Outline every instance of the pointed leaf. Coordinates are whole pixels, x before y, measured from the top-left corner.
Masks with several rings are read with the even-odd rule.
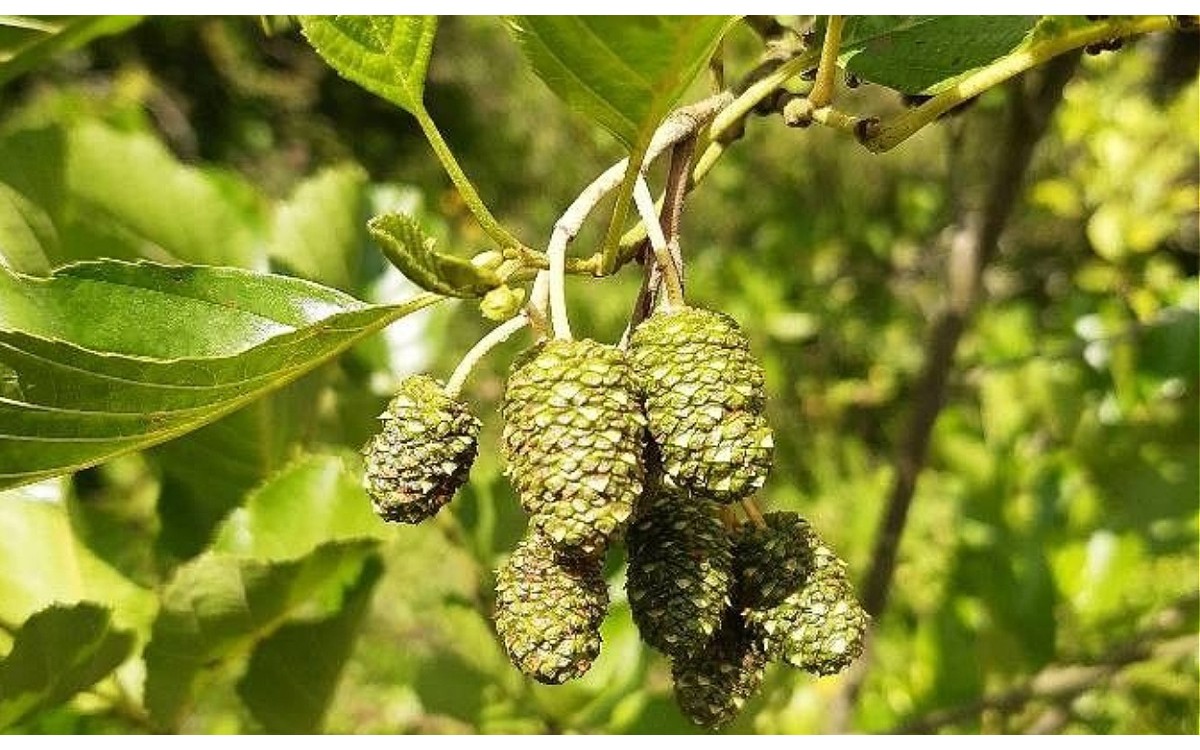
[[[335,357],[360,339],[439,298],[425,294],[400,305],[371,306],[337,291],[297,279],[230,269],[105,261],[67,266],[45,280],[0,271],[0,420],[0,487],[19,484],[92,465],[118,454],[156,444],[198,428],[245,405]]]
[[[510,20],[514,33],[535,72],[567,105],[606,128],[632,152],[642,149],[660,123],[708,61],[734,18],[726,16],[521,16]]]
[[[847,70],[868,81],[907,93],[933,93],[943,88],[959,75],[994,61],[1019,46],[1038,21],[1039,16],[852,16],[847,21],[843,36],[841,60]]]
[[[413,113],[425,108],[422,101],[427,67],[437,26],[437,16],[303,16],[301,25],[304,35],[326,62],[345,78]]]
[[[491,270],[473,265],[469,260],[437,252],[434,248],[435,241],[425,234],[415,219],[405,214],[389,213],[372,218],[368,223],[369,232],[382,249],[389,261],[415,284],[428,291],[449,296],[464,297],[479,297],[501,284],[500,278]]]
[[[11,651],[0,663],[0,729],[8,727],[40,710],[59,705],[109,674],[131,654],[135,641],[133,634],[113,628],[108,610],[91,603],[81,603],[69,606],[56,605],[40,611],[28,618],[15,635]]]
[[[352,652],[361,622],[368,609],[372,592],[384,569],[377,557],[367,558],[357,580],[346,589],[340,608],[330,616],[312,621],[288,623],[258,644],[237,687],[239,696],[265,730],[272,733],[313,733],[319,731],[345,665]]]
[[[153,719],[163,727],[175,727],[192,697],[194,684],[201,671],[248,649],[270,636],[294,616],[317,609],[312,615],[319,620],[341,610],[345,592],[357,584],[377,543],[360,541],[328,544],[295,561],[274,562],[243,559],[221,554],[206,554],[179,568],[162,595],[162,605],[145,652],[146,668],[145,704]]]

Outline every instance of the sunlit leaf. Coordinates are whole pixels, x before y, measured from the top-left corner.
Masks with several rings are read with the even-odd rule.
[[[0,404],[0,486],[9,486],[88,466],[121,453],[159,443],[198,428],[291,381],[332,358],[363,337],[439,298],[423,295],[401,305],[371,306],[337,291],[297,279],[226,269],[109,262],[69,265],[45,280],[0,272],[0,364],[10,372]]]
[[[35,612],[55,603],[90,601],[111,607],[115,623],[125,629],[147,631],[156,606],[152,592],[135,584],[95,555],[74,533],[64,498],[66,481],[56,479],[0,492],[0,622],[19,623]]]
[[[328,455],[315,455],[302,458],[278,473],[249,495],[243,507],[234,511],[220,529],[213,545],[215,551],[267,559],[285,559],[300,556],[329,541],[383,536],[385,526],[374,514],[359,477],[351,473],[342,458]]]
[[[426,71],[437,26],[437,16],[302,16],[301,23],[304,35],[318,52],[339,74],[412,113],[425,108],[422,101]]]

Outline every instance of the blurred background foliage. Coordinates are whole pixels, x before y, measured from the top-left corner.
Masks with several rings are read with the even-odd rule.
[[[1197,634],[1200,335],[1196,35],[1136,39],[1119,52],[1084,57],[1036,157],[998,257],[984,275],[984,299],[963,338],[904,535],[887,611],[877,620],[873,653],[848,727],[857,731],[1197,732]],[[341,608],[306,611],[303,627],[273,635],[274,647],[206,669],[177,728],[195,732],[315,729],[340,732],[695,732],[672,704],[668,663],[640,643],[624,600],[621,559],[607,561],[614,602],[601,657],[586,678],[560,688],[535,685],[510,668],[488,624],[493,570],[524,527],[495,448],[506,364],[525,342],[506,344],[475,373],[466,390],[486,428],[470,486],[433,523],[393,529],[375,520],[358,485],[357,454],[398,377],[426,369],[443,378],[488,325],[472,303],[451,302],[410,318],[273,396],[175,442],[0,497],[0,622],[13,627],[51,600],[96,597],[145,640],[158,593],[180,589],[180,566],[206,550],[282,559],[332,539],[380,539],[383,569],[356,557],[330,570]],[[251,19],[153,19],[69,53],[5,86],[0,118],[0,189],[56,251],[51,264],[102,256],[234,265],[303,275],[371,300],[398,301],[413,292],[365,236],[365,218],[387,208],[411,209],[458,255],[488,247],[408,115],[335,76],[285,21],[269,34]],[[778,117],[755,119],[690,201],[683,226],[690,298],[735,315],[765,363],[778,449],[763,504],[804,513],[863,579],[923,362],[930,318],[945,296],[946,234],[978,200],[994,162],[1005,98],[997,91],[882,157],[827,129],[788,130]],[[495,19],[444,19],[438,34],[425,96],[432,114],[495,213],[527,241],[538,243],[580,188],[621,154],[609,136],[568,113],[529,71]],[[822,732],[843,684],[774,666],[734,732]],[[10,731],[144,731],[149,725],[135,698],[144,676],[137,660],[67,705],[33,713]],[[639,279],[630,269],[610,280],[571,279],[569,290],[577,332],[612,342],[622,331]],[[289,656],[327,654],[334,674],[314,677],[325,693],[295,699],[305,719],[254,711],[255,696],[304,693],[305,669],[264,663]],[[896,95],[867,85],[847,93],[849,110],[896,111]],[[757,41],[746,27],[729,37],[729,69],[748,70]],[[218,205],[220,221],[189,221],[185,202]],[[577,252],[590,254],[603,228],[598,221],[580,236]]]

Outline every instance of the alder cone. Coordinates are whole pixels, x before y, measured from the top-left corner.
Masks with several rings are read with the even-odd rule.
[[[847,574],[845,564],[810,528],[805,536],[810,558],[808,573],[802,585],[774,606],[750,607],[744,610],[745,620],[750,629],[760,638],[767,653],[773,659],[784,661],[818,675],[828,675],[842,671],[861,655],[870,619],[859,603]]]
[[[672,662],[672,674],[676,700],[683,713],[697,724],[711,730],[723,729],[739,715],[746,700],[756,692],[761,684],[767,659],[759,644],[735,614],[726,618],[723,626],[704,649],[692,656],[678,658]]]
[[[584,675],[601,649],[600,627],[607,610],[608,594],[599,560],[565,560],[556,555],[553,546],[536,532],[530,532],[520,541],[505,564],[497,571],[495,614],[496,629],[511,662],[523,673],[543,683],[558,684]]]
[[[760,608],[773,607],[801,588],[807,578],[813,562],[813,531],[807,521],[794,512],[772,512],[764,515],[765,528],[750,524],[742,526],[736,534],[734,543],[737,575],[738,602],[742,607]]]
[[[502,440],[509,475],[534,527],[562,554],[587,557],[600,556],[610,543],[625,532],[643,487],[645,473],[643,458],[645,419],[635,395],[629,364],[622,350],[590,340],[551,340],[517,360],[508,380],[503,411],[505,423]]]
[[[676,491],[656,488],[644,501],[626,539],[628,554],[627,591],[633,618],[645,642],[674,658],[700,652],[719,628],[730,606],[734,580],[732,543],[722,524],[712,513],[708,503],[700,504],[679,496]]]
[[[377,514],[387,521],[415,524],[436,514],[465,482],[477,453],[480,421],[472,415],[466,405],[445,394],[441,382],[424,375],[414,375],[402,381],[397,393],[380,417],[382,428],[364,447],[365,468],[364,486]]]
[[[749,352],[749,342],[735,320],[722,313],[689,307],[652,315],[638,326],[631,337],[630,350],[639,391],[644,398],[649,430],[659,450],[667,485],[725,504],[744,500],[763,486],[773,457],[773,434],[763,415],[765,401],[763,369]]]

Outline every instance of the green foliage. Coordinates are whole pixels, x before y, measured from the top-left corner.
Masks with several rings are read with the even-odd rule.
[[[68,510],[62,480],[49,480],[0,493],[0,588],[5,594],[0,600],[0,622],[20,623],[33,614],[55,603],[87,601],[111,607],[114,624],[123,629],[142,629],[153,616],[155,601],[151,592],[129,580],[91,550],[74,532]]]
[[[64,19],[60,17],[19,17],[7,16],[0,23],[0,86],[29,71],[43,65],[54,56],[79,47],[101,36],[124,32],[142,20],[139,16],[98,16]]]
[[[934,93],[949,86],[953,79],[965,72],[987,64],[1017,48],[1037,23],[1038,16],[902,16],[896,17],[852,16],[846,22],[840,59],[846,70],[865,80],[895,89],[904,93]]]
[[[319,16],[301,18],[301,26],[306,37],[328,63],[343,76],[413,114],[424,110],[423,98],[426,72],[437,27],[437,16]]]
[[[771,54],[793,56],[812,17],[764,19],[515,19],[517,44],[497,20],[409,17],[307,18],[266,38],[252,19],[104,19],[0,21],[0,84],[0,467],[0,705],[0,726],[14,732],[695,732],[671,693],[671,664],[642,644],[623,589],[628,561],[616,550],[604,562],[603,587],[612,597],[600,652],[585,677],[559,686],[536,685],[513,669],[492,626],[496,569],[525,530],[525,517],[502,472],[498,407],[512,359],[530,340],[521,333],[477,365],[461,396],[484,421],[471,480],[434,520],[402,529],[379,522],[363,489],[360,452],[400,379],[421,369],[442,378],[488,327],[474,302],[409,316],[445,296],[484,297],[483,312],[502,319],[517,309],[540,258],[490,219],[456,162],[461,159],[525,237],[544,238],[563,207],[614,158],[606,129],[635,154],[672,106],[704,96],[696,79],[721,40],[726,86],[737,86]],[[1121,53],[1084,56],[1035,158],[958,349],[904,531],[887,609],[871,624],[872,656],[848,728],[892,733],[1000,694],[1136,654],[1137,661],[1063,696],[965,714],[935,731],[1022,732],[1051,720],[1070,733],[1194,733],[1200,713],[1196,597],[1200,300],[1197,295],[1196,66],[1178,51],[1194,39],[1174,32],[1127,40]],[[765,416],[775,432],[774,466],[757,498],[768,510],[803,514],[840,555],[859,594],[911,420],[932,317],[947,297],[947,239],[982,204],[996,170],[1007,97],[990,95],[883,156],[864,153],[846,133],[817,126],[789,131],[765,105],[722,135],[719,159],[688,198],[681,231],[689,301],[736,317],[765,370]],[[895,93],[943,93],[979,67],[1106,23],[1063,17],[850,17],[844,29],[840,69],[869,83],[852,93],[836,85],[834,108],[887,120],[899,111]],[[826,732],[843,681],[771,666],[730,732]],[[570,277],[565,284],[576,334],[614,343],[625,328],[640,275],[633,267],[603,278]],[[605,223],[621,232],[630,182],[583,227],[570,251],[581,259],[597,251]],[[478,265],[432,249],[425,231],[449,248],[493,247]],[[699,696],[724,721],[725,694]],[[810,85],[798,74],[784,88],[802,96]]]
[[[611,257],[618,233],[623,227],[638,170],[654,132],[716,50],[734,18],[724,16],[523,16],[510,19],[510,27],[537,75],[572,108],[605,128],[627,148],[631,158],[617,196],[605,245],[604,272],[614,271]]]
[[[347,291],[353,291],[360,279],[362,223],[368,205],[367,176],[358,165],[342,164],[321,171],[299,184],[288,199],[278,204],[271,219],[270,243],[266,253],[269,259],[287,273]]]
[[[375,546],[373,542],[337,542],[324,545],[295,560],[270,562],[238,558],[217,553],[201,556],[179,568],[162,594],[161,609],[154,622],[146,649],[146,706],[154,722],[166,728],[177,726],[192,696],[197,678],[205,667],[258,644],[266,645],[266,652],[258,658],[258,674],[252,672],[242,691],[257,697],[258,684],[278,660],[281,640],[267,641],[290,617],[321,621],[324,626],[337,628],[335,615],[350,603],[353,610],[362,607],[356,592],[363,583],[369,587],[372,573],[362,580],[363,571]],[[314,668],[305,676],[322,686],[330,680],[329,669]],[[279,639],[302,644],[312,631],[292,630]],[[312,653],[313,658],[325,656],[337,664],[337,654],[347,650],[334,641],[331,654]],[[265,719],[269,726],[295,720],[268,713]]]
[[[437,299],[426,295],[402,305],[372,307],[339,292],[294,279],[227,269],[99,262],[66,266],[47,279],[0,274],[0,294],[7,302],[0,316],[1,361],[13,374],[10,397],[0,407],[6,429],[0,440],[0,481],[9,486],[87,466],[109,457],[167,440],[218,418],[322,364],[364,336]],[[63,376],[70,378],[71,388],[57,386]]]
[[[246,495],[243,505],[231,512],[214,537],[212,547],[215,551],[250,558],[284,560],[307,554],[327,541],[383,537],[383,525],[371,511],[360,482],[340,457],[325,455],[313,455],[301,458]]]
[[[245,672],[237,687],[238,694],[253,716],[265,731],[275,733],[313,733],[320,730],[343,668],[351,653],[358,631],[367,612],[374,586],[382,572],[382,565],[376,557],[370,557],[365,562],[357,579],[345,589],[340,607],[337,611],[324,617],[285,624],[260,642],[250,659]]]
[[[0,729],[6,728],[39,711],[59,704],[103,678],[129,656],[134,643],[133,634],[112,628],[109,612],[93,604],[81,603],[71,606],[55,605],[31,615],[14,635],[11,651],[0,662]]]
[[[67,133],[66,190],[86,215],[88,227],[96,227],[142,257],[154,251],[190,263],[255,267],[257,224],[262,221],[256,193],[247,182],[219,171],[207,171],[178,163],[161,143],[146,134],[127,134],[93,123],[83,123]]]
[[[0,183],[0,249],[0,262],[13,271],[34,275],[43,275],[51,271],[48,257],[54,254],[57,241],[53,226],[44,211],[7,185]]]
[[[603,126],[635,154],[643,151],[655,129],[709,59],[734,19],[720,16],[636,16],[614,17],[592,16],[523,16],[511,19],[512,30],[537,75],[572,108]]]

